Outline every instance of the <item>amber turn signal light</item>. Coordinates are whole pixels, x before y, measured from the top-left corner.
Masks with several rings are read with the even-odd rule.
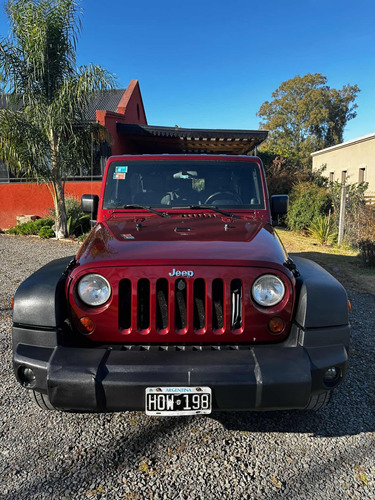
[[[87,317],[81,317],[79,321],[79,327],[83,334],[91,334],[95,327],[93,320]]]
[[[277,334],[281,333],[284,329],[284,322],[282,318],[278,317],[274,317],[269,320],[268,327],[271,333],[276,334]]]
[[[14,305],[14,296],[11,300],[10,307],[13,311]]]
[[[348,311],[351,311],[351,303],[349,299],[348,302]]]

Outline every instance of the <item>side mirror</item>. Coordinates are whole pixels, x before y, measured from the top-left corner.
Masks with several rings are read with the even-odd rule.
[[[99,196],[97,195],[86,194],[81,196],[81,205],[83,212],[87,213],[91,215],[91,219],[92,221],[96,221],[99,201]]]
[[[272,195],[270,201],[271,206],[271,210],[272,220],[276,220],[281,216],[285,215],[288,211],[289,199],[288,195]]]

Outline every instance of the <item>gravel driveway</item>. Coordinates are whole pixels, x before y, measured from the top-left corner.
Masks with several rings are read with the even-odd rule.
[[[350,370],[345,383],[336,391],[334,399],[326,409],[316,413],[288,412],[246,413],[242,414],[218,413],[210,417],[188,417],[152,418],[137,412],[109,414],[73,414],[57,412],[42,412],[30,402],[27,392],[16,383],[11,366],[11,321],[10,300],[19,283],[35,270],[52,259],[74,254],[79,246],[72,243],[0,235],[0,375],[1,379],[0,390],[0,497],[8,499],[82,499],[90,498],[113,499],[245,499],[375,499],[375,327],[375,297],[349,291],[352,306],[351,321],[353,329]]]

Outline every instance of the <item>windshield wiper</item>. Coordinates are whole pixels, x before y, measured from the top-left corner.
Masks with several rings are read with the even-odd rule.
[[[209,205],[191,205],[187,208],[194,209],[207,209],[212,210],[225,216],[233,218],[241,219],[241,217],[237,215],[224,211],[220,209],[215,206]]]
[[[116,208],[125,209],[132,209],[132,208],[136,209],[138,208],[142,209],[147,210],[158,215],[162,217],[169,217],[169,214],[165,212],[160,212],[148,206],[141,205],[137,204],[127,204]]]

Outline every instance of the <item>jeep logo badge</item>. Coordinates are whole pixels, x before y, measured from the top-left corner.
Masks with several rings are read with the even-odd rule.
[[[169,273],[169,276],[172,277],[187,277],[189,278],[194,276],[194,272],[189,270],[189,271],[184,270],[182,271],[174,269],[173,270],[173,271]]]

